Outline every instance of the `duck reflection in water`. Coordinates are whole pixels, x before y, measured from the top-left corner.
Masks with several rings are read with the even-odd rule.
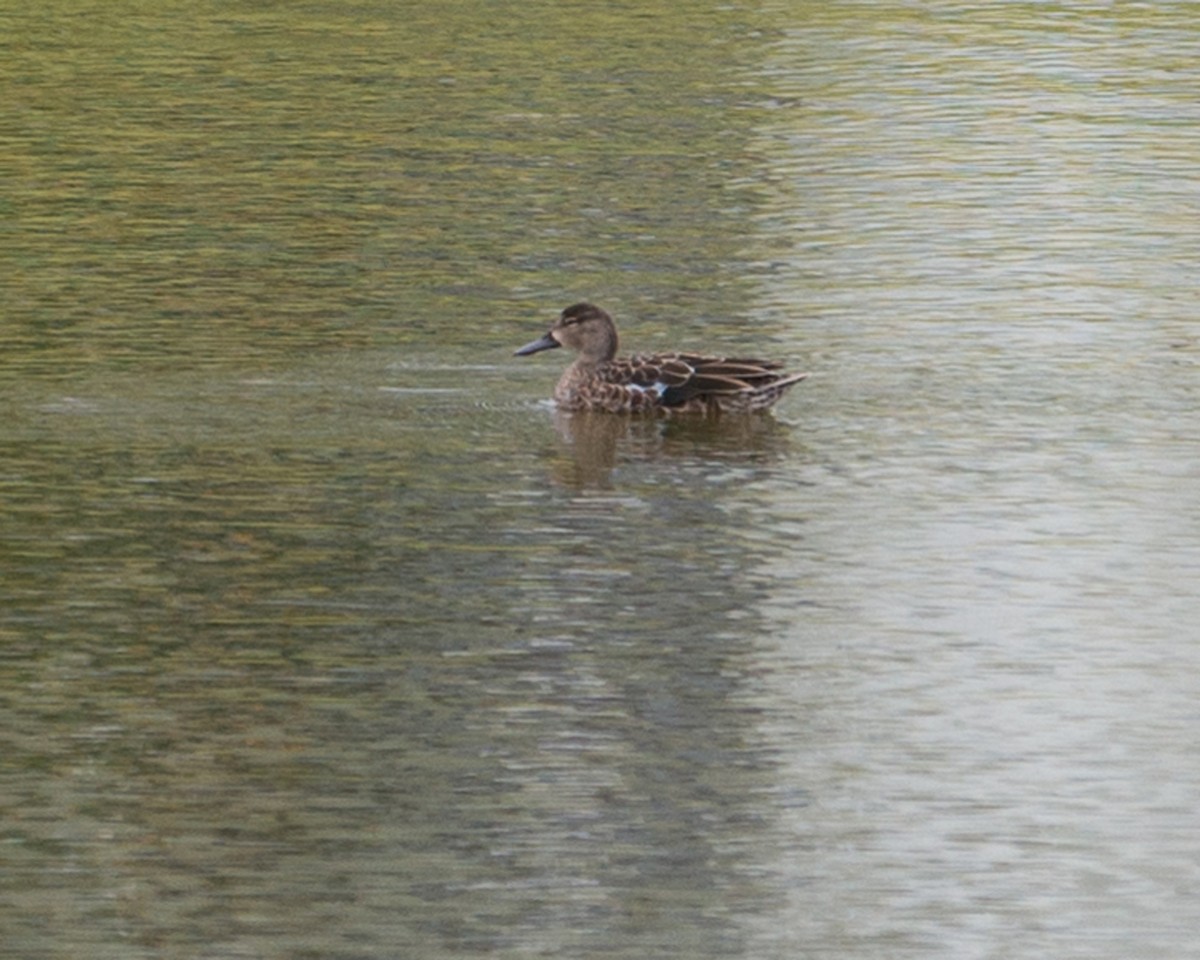
[[[554,458],[552,471],[554,482],[574,490],[609,489],[613,486],[613,473],[620,467],[667,460],[694,466],[705,472],[721,471],[724,463],[742,470],[757,463],[775,460],[788,450],[792,441],[791,430],[771,417],[698,417],[669,419],[613,415],[608,413],[556,411],[554,415],[555,430],[564,447]]]

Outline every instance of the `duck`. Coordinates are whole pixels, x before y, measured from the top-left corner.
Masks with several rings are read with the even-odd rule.
[[[612,316],[593,303],[579,302],[564,309],[545,335],[517,349],[513,356],[526,356],[562,346],[578,354],[558,381],[553,396],[558,409],[570,412],[591,412],[670,414],[685,413],[708,414],[757,412],[769,409],[794,385],[807,377],[807,373],[787,373],[778,361],[721,357],[682,352],[617,357],[619,338]]]

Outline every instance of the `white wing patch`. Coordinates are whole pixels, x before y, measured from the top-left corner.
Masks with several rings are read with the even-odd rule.
[[[666,384],[658,382],[649,385],[629,384],[628,388],[643,394],[649,393],[653,393],[660,399],[668,388]]]

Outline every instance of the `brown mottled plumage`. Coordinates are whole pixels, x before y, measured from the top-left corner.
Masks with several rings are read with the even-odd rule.
[[[579,352],[576,360],[564,371],[553,394],[560,409],[575,411],[694,413],[742,413],[767,409],[807,374],[788,374],[774,361],[712,357],[689,353],[676,353],[616,358],[618,337],[614,321],[604,310],[585,302],[565,308],[545,336],[520,348],[514,355],[522,356],[562,346]]]

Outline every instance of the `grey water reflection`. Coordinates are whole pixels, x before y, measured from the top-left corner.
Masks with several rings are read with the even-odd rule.
[[[1194,84],[1200,34],[1176,4],[1124,8],[1070,2],[1051,4],[884,4],[830,4],[784,31],[766,68],[776,87],[774,119],[762,125],[760,144],[776,198],[758,217],[775,249],[761,265],[763,315],[783,318],[802,296],[824,352],[806,423],[821,457],[801,467],[805,491],[778,477],[768,511],[774,530],[804,530],[804,540],[775,571],[781,587],[769,606],[784,638],[766,661],[776,694],[804,716],[803,731],[777,733],[793,745],[785,777],[810,784],[822,812],[792,815],[794,843],[776,861],[797,887],[787,921],[762,936],[780,951],[790,940],[834,945],[836,955],[1119,957],[1146,950],[1188,956],[1200,914],[1187,892],[1200,884],[1200,832],[1192,809],[1200,791],[1200,767],[1188,749],[1196,719],[1200,452],[1192,422],[1197,406],[1195,233],[1184,223],[1200,213],[1200,140]],[[790,585],[803,578],[812,604],[795,603]]]

